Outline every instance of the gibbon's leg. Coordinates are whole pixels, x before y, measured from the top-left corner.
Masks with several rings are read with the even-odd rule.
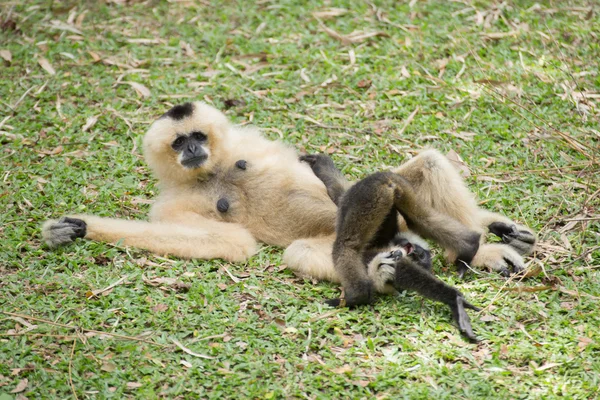
[[[310,166],[314,173],[325,185],[329,196],[336,205],[339,205],[340,198],[351,185],[346,179],[339,169],[338,170],[329,156],[322,154],[314,154],[310,155],[304,155],[300,157],[300,161],[306,162]]]
[[[362,255],[371,247],[381,247],[391,242],[397,232],[396,212],[400,212],[405,218],[410,229],[424,236],[435,240],[457,252],[460,261],[470,262],[477,251],[479,244],[479,233],[471,231],[457,221],[439,213],[427,206],[422,206],[413,195],[411,185],[401,177],[391,172],[381,172],[369,176],[351,187],[341,199],[338,212],[337,235],[332,251],[334,266],[339,275],[345,290],[345,305],[350,306],[370,303],[372,299],[373,283],[368,276]],[[327,302],[331,305],[344,305],[344,301],[336,299]]]
[[[406,222],[409,229],[426,238],[432,239],[445,248],[451,250],[456,254],[457,266],[461,269],[462,262],[470,263],[478,250],[481,235],[479,231],[471,229],[465,224],[447,214],[440,212],[422,201],[415,195],[413,187],[403,177],[389,171],[386,175],[395,185],[395,192],[394,205]]]
[[[285,249],[283,256],[284,263],[299,276],[309,278],[337,283],[340,283],[340,278],[334,267],[332,259],[332,249],[335,235],[328,236],[300,239],[293,242]]]
[[[480,209],[479,213],[482,226],[486,227],[493,234],[501,238],[503,242],[511,247],[521,255],[527,255],[532,253],[537,239],[535,233],[529,228],[525,226],[516,224],[511,220],[499,214]]]
[[[513,271],[517,272],[523,268],[524,263],[520,254],[527,254],[532,251],[535,240],[535,234],[528,228],[517,225],[509,219],[498,214],[483,210],[479,208],[473,195],[466,186],[461,176],[448,159],[436,150],[427,150],[392,171],[403,177],[411,183],[414,188],[416,197],[423,203],[430,205],[440,212],[451,216],[470,228],[477,231],[482,232],[487,229],[491,232],[501,237],[506,245],[482,245],[471,264],[476,267],[483,267],[490,268],[504,274],[508,271],[508,267],[513,266]],[[446,247],[446,257],[451,261],[455,262],[457,258],[456,253]]]
[[[47,244],[52,247],[69,243],[78,237],[99,241],[114,243],[121,243],[125,245],[145,249],[157,254],[168,254],[184,258],[194,258],[205,259],[220,258],[234,262],[243,261],[256,252],[257,244],[252,235],[240,225],[220,222],[204,218],[196,214],[185,213],[179,217],[186,218],[187,224],[176,223],[168,221],[162,222],[154,222],[123,220],[85,215],[79,215],[63,218],[59,220],[48,220],[43,227],[43,236]]]

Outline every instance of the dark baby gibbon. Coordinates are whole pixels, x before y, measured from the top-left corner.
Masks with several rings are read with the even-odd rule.
[[[43,227],[43,236],[47,244],[53,247],[70,243],[79,237],[146,249],[160,255],[170,254],[178,257],[206,259],[220,258],[241,263],[257,251],[257,242],[285,247],[284,262],[299,275],[335,282],[342,281],[332,262],[331,254],[335,237],[336,205],[331,199],[325,186],[306,163],[299,161],[297,152],[285,143],[265,139],[256,128],[234,126],[219,110],[200,102],[176,105],[152,124],[143,141],[145,159],[157,179],[160,192],[150,210],[149,221],[139,221],[105,218],[89,215],[74,215],[47,221]],[[505,272],[522,270],[524,264],[521,254],[531,253],[532,247],[523,237],[522,232],[531,232],[502,216],[480,210],[460,178],[442,155],[434,151],[423,153],[396,170],[415,187],[415,196],[422,202],[449,214],[472,230],[482,232],[489,230],[501,234],[505,243],[481,244],[470,265]],[[449,258],[456,257],[454,246],[448,246]]]
[[[339,206],[336,229],[337,234],[332,251],[333,262],[344,288],[344,298],[326,301],[329,305],[351,307],[374,302],[374,292],[389,292],[405,290],[413,290],[424,296],[448,304],[461,333],[472,341],[477,341],[465,308],[478,309],[465,300],[461,292],[446,284],[431,273],[431,259],[425,242],[411,231],[432,239],[453,251],[460,263],[470,263],[478,250],[481,234],[468,228],[451,217],[440,213],[417,199],[410,183],[399,175],[392,172],[381,172],[370,175],[347,189],[340,179],[341,175],[326,156],[306,156],[302,158],[312,165],[317,175],[327,182],[328,192]],[[398,213],[410,231],[402,234],[399,229]]]

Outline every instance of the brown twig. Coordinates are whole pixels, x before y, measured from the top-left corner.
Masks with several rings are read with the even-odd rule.
[[[75,347],[77,342],[77,338],[76,337],[73,341],[73,346],[72,346],[68,369],[69,378],[69,382],[74,396],[76,400],[78,400],[78,397],[73,383],[72,376],[72,362],[73,360]]]
[[[11,316],[19,317],[30,320],[34,321],[41,322],[51,325],[61,327],[78,331],[83,331],[90,332],[113,337],[125,340],[131,340],[145,343],[165,348],[169,346],[158,343],[152,341],[131,336],[117,334],[109,332],[101,331],[90,329],[69,325],[57,323],[52,321],[40,318],[30,316],[22,314],[9,312],[5,311],[0,311],[0,313]]]

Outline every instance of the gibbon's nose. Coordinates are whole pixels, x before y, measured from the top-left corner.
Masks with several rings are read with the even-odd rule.
[[[188,146],[188,151],[192,153],[192,154],[196,154],[195,153],[197,149],[197,147],[195,143],[189,143]]]

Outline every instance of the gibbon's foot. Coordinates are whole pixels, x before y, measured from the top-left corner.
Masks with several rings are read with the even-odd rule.
[[[472,342],[475,343],[479,342],[479,340],[475,335],[472,329],[470,319],[465,309],[468,308],[477,311],[481,310],[479,308],[474,306],[464,299],[462,295],[458,294],[456,297],[456,303],[450,307],[452,312],[453,318],[457,324],[460,332],[464,336]]]
[[[313,169],[316,166],[325,166],[337,169],[331,158],[323,154],[307,154],[299,157],[299,161],[308,163]]]
[[[518,226],[514,224],[507,224],[503,222],[493,222],[488,227],[489,231],[495,235],[501,238],[503,242],[512,247],[521,255],[525,255],[531,253],[536,241],[536,235],[526,227],[521,225]]]
[[[497,243],[493,243],[491,244],[483,244],[472,262],[472,265],[478,267],[485,267],[495,271],[504,277],[508,277],[512,274],[518,274],[524,271],[525,267],[523,258],[515,249],[508,245]]]
[[[360,282],[354,282],[350,287],[344,287],[344,298],[326,300],[325,303],[333,307],[347,307],[352,308],[361,305],[370,304],[374,301],[373,292],[373,285],[371,281],[364,281]]]
[[[85,221],[77,218],[64,217],[57,221],[48,221],[43,228],[43,237],[48,246],[55,247],[68,244],[72,242],[77,238],[81,238],[86,235],[87,225]]]

